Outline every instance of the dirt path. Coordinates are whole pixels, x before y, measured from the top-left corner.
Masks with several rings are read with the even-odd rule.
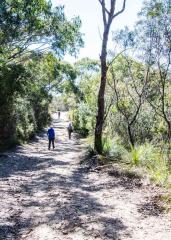
[[[155,197],[157,189],[155,187],[142,185],[140,181],[130,179],[121,175],[116,170],[110,173],[103,171],[97,172],[87,171],[87,169],[79,165],[79,160],[84,150],[84,141],[75,139],[70,141],[67,138],[66,127],[67,123],[66,118],[59,121],[55,118],[54,123],[58,138],[58,142],[54,151],[47,151],[47,143],[46,134],[44,133],[31,143],[17,149],[15,152],[7,153],[0,159],[0,239],[39,240],[85,240],[104,239],[127,240],[131,239],[140,240],[167,240],[171,239],[171,215],[160,213],[160,209],[156,208],[155,204],[151,205],[151,198]]]

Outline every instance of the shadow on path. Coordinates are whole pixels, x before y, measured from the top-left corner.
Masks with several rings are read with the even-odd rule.
[[[46,224],[54,229],[64,235],[62,239],[66,239],[66,235],[80,232],[86,236],[86,239],[120,239],[120,233],[127,230],[121,219],[110,217],[106,217],[104,213],[110,210],[108,205],[100,203],[98,198],[90,193],[100,191],[104,186],[96,186],[92,180],[87,177],[87,169],[78,165],[78,153],[81,153],[84,146],[79,140],[68,142],[65,128],[66,122],[54,121],[56,127],[56,131],[60,133],[59,138],[64,136],[65,139],[58,144],[56,150],[48,152],[46,149],[46,138],[45,133],[35,141],[24,147],[18,148],[18,152],[10,153],[7,159],[6,158],[1,162],[0,169],[0,179],[2,183],[1,188],[1,205],[3,210],[0,216],[0,239],[21,239],[24,235],[26,240],[29,235],[32,240],[32,235],[37,227]]]

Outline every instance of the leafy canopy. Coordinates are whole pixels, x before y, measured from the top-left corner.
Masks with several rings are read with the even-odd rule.
[[[48,2],[45,0],[34,0],[30,1],[24,0],[1,0],[0,9],[0,47],[1,61],[5,58],[11,59],[15,58],[28,49],[29,46],[33,44],[39,44],[53,49],[58,56],[62,57],[67,51],[71,54],[76,54],[79,47],[83,45],[82,35],[79,31],[81,24],[80,18],[76,17],[68,21],[64,13],[64,7],[58,6],[54,9],[52,9],[52,5],[50,1]]]

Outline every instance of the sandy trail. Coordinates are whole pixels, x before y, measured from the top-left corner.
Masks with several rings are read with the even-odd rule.
[[[7,152],[0,159],[0,234],[0,239],[21,240],[83,240],[106,239],[127,240],[131,239],[140,240],[167,240],[171,239],[171,215],[160,213],[150,201],[152,196],[155,196],[157,188],[150,186],[144,186],[138,182],[116,174],[110,174],[104,171],[97,172],[89,171],[78,163],[85,149],[84,140],[76,139],[68,140],[66,129],[67,121],[66,115],[62,114],[62,118],[59,122],[54,115],[54,123],[57,139],[55,150],[47,151],[47,137],[45,132],[28,144],[22,147],[18,147],[14,152]]]

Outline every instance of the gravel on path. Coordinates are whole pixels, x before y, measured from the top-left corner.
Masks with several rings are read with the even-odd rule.
[[[171,239],[171,215],[164,213],[151,202],[152,197],[154,198],[157,193],[157,187],[144,185],[138,180],[133,180],[118,174],[106,171],[87,171],[87,168],[79,164],[80,160],[86,149],[85,140],[75,138],[68,140],[66,128],[67,124],[66,114],[62,114],[62,118],[58,120],[56,115],[54,115],[54,125],[57,137],[56,142],[56,149],[49,151],[47,148],[47,136],[45,132],[40,135],[33,141],[23,146],[17,147],[15,151],[5,152],[0,158],[0,240],[108,240],[167,240]]]

